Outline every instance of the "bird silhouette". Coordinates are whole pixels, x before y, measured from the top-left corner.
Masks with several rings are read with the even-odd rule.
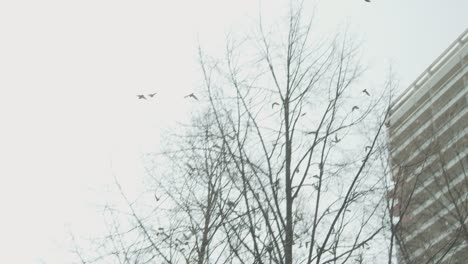
[[[357,106],[353,106],[352,109],[352,111],[357,110],[360,108]]]
[[[138,99],[142,99],[146,100],[146,97],[143,95],[137,95]]]
[[[273,250],[273,246],[269,245],[267,245],[266,248],[267,251],[270,252]]]
[[[160,196],[159,198],[155,193],[154,196],[157,202],[158,201],[160,200]]]
[[[341,139],[338,139],[337,134],[335,134],[335,137],[333,141],[332,139],[332,142],[337,143],[341,141]]]
[[[154,93],[148,94],[148,96],[152,98],[153,97],[157,94],[156,92]]]
[[[370,0],[365,0],[365,2],[370,2]]]
[[[194,169],[190,164],[186,163],[186,165],[190,171],[194,171]]]
[[[193,94],[195,93],[191,93],[185,96],[183,97],[186,98],[192,98],[198,101],[200,99],[196,98],[198,97]]]
[[[278,178],[274,183],[275,187],[279,187],[280,182]]]
[[[370,94],[365,88],[362,92],[366,94],[368,96],[370,96]]]
[[[371,146],[365,146],[365,151],[368,151],[366,150],[371,149]]]
[[[304,133],[307,135],[315,134],[318,132],[314,131],[308,131]]]
[[[275,102],[273,103],[272,104],[272,108],[275,108],[273,107],[280,104],[276,102]]]

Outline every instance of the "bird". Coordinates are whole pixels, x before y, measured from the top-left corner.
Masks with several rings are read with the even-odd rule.
[[[272,108],[275,108],[273,107],[280,104],[276,102],[275,102],[273,103],[272,104]]]
[[[365,146],[365,151],[368,151],[366,150],[371,149],[371,146]]]
[[[146,97],[143,95],[137,95],[138,99],[142,99],[146,100]]]
[[[186,163],[187,166],[190,171],[194,171],[194,169],[190,164]]]
[[[267,244],[266,249],[269,253],[273,250],[273,246],[272,245],[268,245]]]
[[[155,193],[154,196],[157,202],[158,201],[160,200],[160,196],[159,198]]]
[[[186,98],[190,98],[190,97],[198,101],[200,99],[196,98],[198,97],[193,94],[195,93],[191,93],[183,97]]]
[[[279,187],[280,181],[278,178],[274,183],[275,187]]]
[[[352,109],[352,111],[357,110],[360,108],[357,106],[353,106]]]
[[[341,141],[340,138],[339,140],[336,133],[335,136],[334,140],[332,140],[332,142],[337,143]]]
[[[370,2],[370,0],[365,0],[365,2]]]
[[[304,133],[307,135],[315,134],[318,132],[314,131],[308,131]]]
[[[148,96],[152,98],[153,97],[157,94],[156,92],[154,93],[148,94]]]
[[[362,92],[366,94],[368,96],[370,96],[370,94],[365,88]]]

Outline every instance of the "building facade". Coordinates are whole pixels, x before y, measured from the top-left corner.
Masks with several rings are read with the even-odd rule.
[[[468,29],[398,98],[392,105],[391,114],[387,123],[390,157],[394,187],[390,197],[391,203],[394,231],[398,252],[399,263],[442,263],[463,264],[468,263],[468,123]]]

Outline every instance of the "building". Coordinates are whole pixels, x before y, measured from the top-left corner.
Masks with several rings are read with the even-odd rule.
[[[468,113],[468,97],[468,29],[442,54],[438,57],[392,105],[391,114],[387,123],[390,157],[394,187],[391,197],[393,204],[392,209],[398,252],[399,263],[442,263],[463,264],[468,263]]]

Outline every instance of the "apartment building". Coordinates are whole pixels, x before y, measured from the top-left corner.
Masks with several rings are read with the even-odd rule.
[[[391,114],[387,123],[390,157],[394,189],[391,199],[394,203],[392,211],[397,237],[398,255],[399,263],[441,263],[464,264],[468,263],[468,123],[468,30],[467,30],[440,55],[392,105]]]

